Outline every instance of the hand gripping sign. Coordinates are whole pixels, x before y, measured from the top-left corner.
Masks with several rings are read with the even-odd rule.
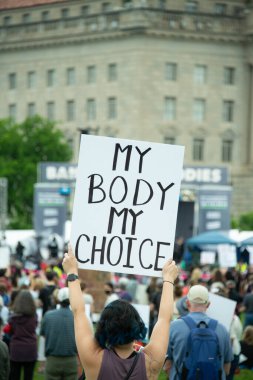
[[[81,139],[73,212],[71,241],[80,269],[90,269],[114,272],[129,273],[160,277],[164,262],[173,255],[173,248],[183,163],[184,147],[172,145],[85,135]]]

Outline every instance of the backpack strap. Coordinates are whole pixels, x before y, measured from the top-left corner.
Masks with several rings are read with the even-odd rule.
[[[197,325],[193,319],[187,315],[188,316],[185,316],[181,318],[186,324],[189,328],[191,330],[197,327]]]
[[[214,319],[210,319],[208,323],[208,325],[205,321],[201,321],[197,324],[192,318],[187,315],[181,318],[186,323],[190,330],[197,327],[202,323],[206,324],[210,329],[215,330],[217,326],[218,322],[218,321]]]

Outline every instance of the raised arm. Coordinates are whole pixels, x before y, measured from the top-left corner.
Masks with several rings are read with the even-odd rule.
[[[74,281],[68,282],[70,301],[71,308],[74,316],[74,320],[75,336],[78,352],[80,359],[83,365],[88,367],[94,363],[94,358],[99,349],[99,347],[94,337],[93,329],[89,319],[86,315],[85,310],[85,306],[83,296],[81,291],[80,284],[78,279]],[[72,251],[72,249],[69,245],[68,253],[65,253],[63,262],[63,266],[64,270],[67,275],[72,274],[78,275],[78,268],[77,261]]]
[[[163,365],[168,346],[169,336],[169,329],[170,323],[173,313],[173,304],[174,282],[178,274],[178,269],[174,261],[170,260],[163,266],[163,286],[159,310],[157,322],[154,327],[148,344],[145,348],[146,353],[150,359],[150,363],[152,371],[157,372],[160,370]]]

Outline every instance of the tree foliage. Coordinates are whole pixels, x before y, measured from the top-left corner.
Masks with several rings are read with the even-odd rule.
[[[233,218],[231,222],[231,228],[233,228],[238,229],[242,231],[253,231],[253,211],[250,211],[250,212],[242,214],[237,218]]]
[[[26,119],[23,123],[16,123],[10,119],[0,120],[0,177],[6,177],[8,180],[8,202],[9,228],[29,228],[32,224],[33,196],[34,185],[37,181],[37,163],[44,161],[69,161],[72,156],[71,150],[61,131],[57,129],[55,123],[42,118],[38,116]]]

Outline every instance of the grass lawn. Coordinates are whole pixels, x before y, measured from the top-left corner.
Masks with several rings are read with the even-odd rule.
[[[235,380],[253,380],[253,371],[241,370],[240,374],[235,376],[234,379]],[[44,375],[38,374],[36,371],[34,378],[34,380],[42,380],[44,379]],[[166,374],[162,372],[159,377],[159,380],[167,380]]]

